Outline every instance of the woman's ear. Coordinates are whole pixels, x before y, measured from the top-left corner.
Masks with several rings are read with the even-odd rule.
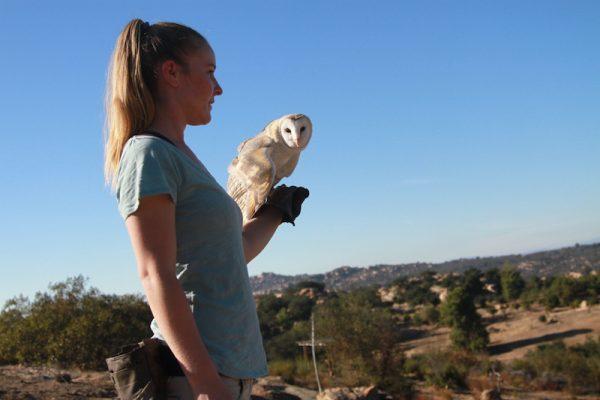
[[[166,60],[159,64],[158,69],[158,81],[162,83],[171,87],[176,88],[181,85],[181,79],[183,71],[183,67],[177,63],[173,60]]]

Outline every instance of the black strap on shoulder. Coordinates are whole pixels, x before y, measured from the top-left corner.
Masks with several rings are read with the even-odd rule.
[[[174,142],[173,142],[165,136],[161,134],[158,132],[150,130],[145,130],[145,131],[137,133],[135,133],[131,136],[142,135],[148,135],[158,137],[168,142],[172,145],[176,147],[177,147]]]

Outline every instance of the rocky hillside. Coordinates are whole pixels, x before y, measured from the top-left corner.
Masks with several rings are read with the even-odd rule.
[[[251,277],[251,282],[254,293],[259,294],[282,290],[291,285],[304,281],[310,280],[325,283],[327,289],[348,290],[357,287],[375,284],[385,285],[401,276],[408,276],[418,274],[426,270],[431,270],[442,273],[461,272],[472,267],[483,271],[494,268],[500,268],[507,262],[512,264],[518,268],[525,277],[535,275],[541,276],[560,275],[572,273],[576,274],[592,270],[600,270],[600,243],[585,245],[577,245],[570,247],[521,255],[509,255],[493,257],[480,257],[454,260],[441,263],[422,263],[387,265],[378,265],[366,267],[354,267],[344,266],[322,274],[281,275],[273,273],[265,273]]]

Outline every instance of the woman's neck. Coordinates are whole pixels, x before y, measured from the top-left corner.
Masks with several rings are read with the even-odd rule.
[[[154,120],[147,129],[155,131],[165,136],[180,147],[186,147],[184,139],[184,130],[186,126],[183,118],[175,112],[171,112],[167,107],[161,107],[157,104]]]

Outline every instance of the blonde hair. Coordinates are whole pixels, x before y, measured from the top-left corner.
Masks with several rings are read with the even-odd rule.
[[[156,73],[155,68],[161,61],[172,60],[186,68],[185,56],[192,52],[210,46],[205,38],[193,29],[181,24],[169,22],[160,22],[152,25],[139,19],[133,19],[124,28],[117,39],[111,58],[108,71],[105,98],[106,116],[104,130],[105,153],[104,166],[105,183],[114,190],[116,185],[116,175],[123,148],[128,139],[135,133],[141,132],[148,128],[153,121],[155,115]]]

